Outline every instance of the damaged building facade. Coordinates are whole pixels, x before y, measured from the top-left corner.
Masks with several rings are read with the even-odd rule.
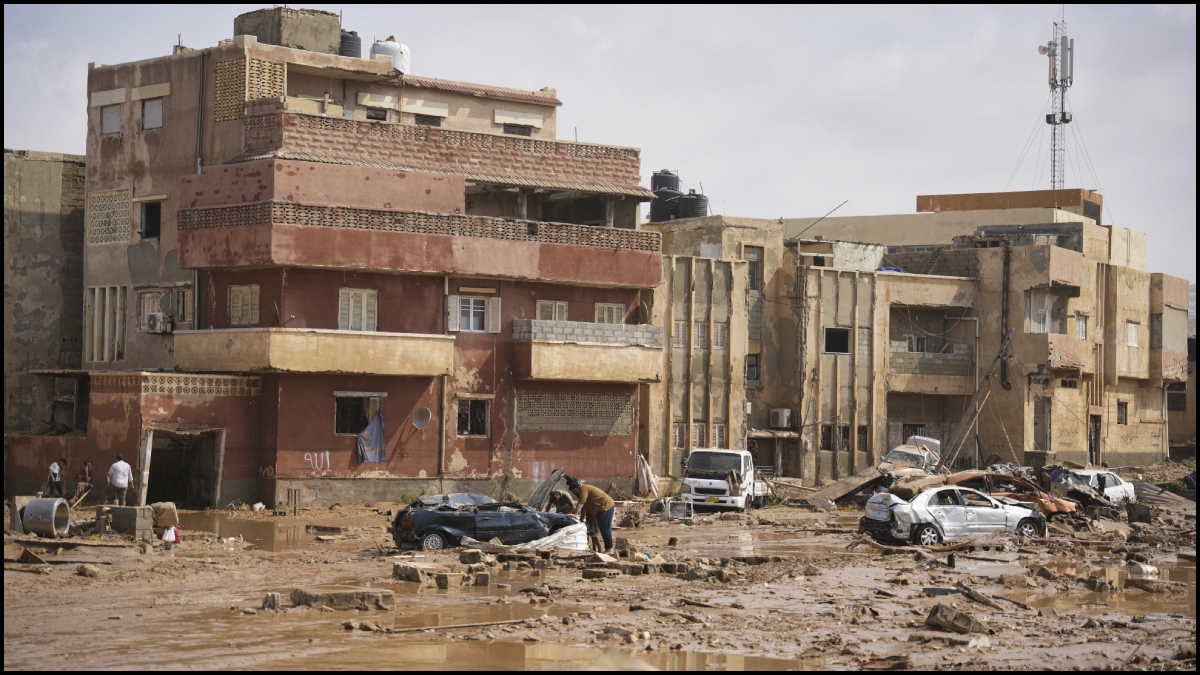
[[[655,293],[653,315],[667,333],[662,384],[650,384],[649,445],[658,470],[669,474],[689,448],[713,446],[750,449],[758,466],[813,484],[843,478],[874,464],[911,434],[941,438],[962,469],[1011,460],[1026,465],[1036,453],[1053,453],[1055,459],[1116,465],[1148,464],[1166,458],[1168,395],[1187,380],[1187,281],[1145,270],[1145,235],[1101,223],[1101,196],[1086,189],[1016,193],[920,196],[917,214],[772,221],[717,216],[648,225],[663,232],[664,285]],[[745,340],[745,356],[709,348],[727,315],[729,346]],[[1015,333],[987,386],[983,381],[1009,328]],[[742,356],[741,373],[728,367]],[[731,431],[720,434],[725,414]]]
[[[169,500],[192,506],[221,506],[236,500],[310,504],[398,499],[400,495],[456,489],[521,491],[559,467],[596,482],[625,484],[635,472],[641,384],[660,379],[663,331],[648,322],[643,303],[660,283],[663,266],[659,233],[637,230],[638,205],[653,195],[641,185],[638,149],[556,140],[557,99],[553,89],[517,90],[401,74],[389,57],[358,58],[336,54],[340,26],[325,12],[277,8],[236,23],[246,33],[211,47],[128,64],[89,66],[85,244],[83,258],[82,370],[88,391],[88,424],[66,435],[25,434],[7,439],[6,456],[11,487],[34,488],[57,457],[106,467],[121,452],[134,466],[138,501]],[[359,437],[381,415],[382,442]]]

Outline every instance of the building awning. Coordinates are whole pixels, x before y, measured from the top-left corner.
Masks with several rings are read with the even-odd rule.
[[[747,437],[753,439],[783,438],[792,439],[800,438],[798,432],[790,430],[768,430],[752,429],[747,433]]]

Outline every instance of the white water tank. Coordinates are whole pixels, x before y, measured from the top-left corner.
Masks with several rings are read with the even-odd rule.
[[[373,60],[375,56],[381,54],[389,56],[392,60],[394,68],[404,74],[411,73],[411,56],[409,48],[405,45],[398,43],[392,35],[385,40],[376,41],[371,48],[371,57]]]

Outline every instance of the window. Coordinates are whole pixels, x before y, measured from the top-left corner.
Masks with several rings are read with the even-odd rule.
[[[367,397],[336,397],[335,402],[335,434],[341,434],[356,435],[364,430],[370,421],[368,410],[370,402]]]
[[[712,447],[717,448],[727,448],[726,429],[726,425],[722,423],[714,423],[713,428],[713,442]]]
[[[706,425],[702,422],[694,422],[692,425],[692,448],[702,448],[709,447],[705,444],[706,436]]]
[[[441,127],[442,118],[438,116],[433,115],[415,114],[415,118],[414,120],[416,125],[436,127]]]
[[[763,255],[763,247],[753,246],[745,246],[743,249],[743,257],[748,263],[748,290],[755,291],[761,290],[763,285],[763,271],[762,267]]]
[[[728,323],[715,323],[713,327],[713,349],[726,349],[727,345]]]
[[[1076,315],[1075,320],[1075,334],[1078,339],[1087,339],[1087,316],[1083,315]]]
[[[447,329],[451,332],[478,332],[501,333],[501,299],[497,297],[474,297],[451,295],[448,299]]]
[[[162,203],[157,201],[151,202],[143,202],[141,205],[141,227],[139,233],[143,239],[159,238],[161,229],[161,211]]]
[[[1027,328],[1026,333],[1047,333],[1049,328],[1049,319],[1048,306],[1049,298],[1046,289],[1031,289],[1026,292]]]
[[[913,436],[926,436],[926,424],[902,424],[902,437],[901,442],[907,442],[907,439]]]
[[[174,318],[176,322],[191,322],[193,311],[193,297],[191,288],[178,288],[174,290]]]
[[[508,135],[531,136],[533,128],[531,125],[511,124],[505,123],[503,126],[503,133]]]
[[[563,301],[538,300],[536,304],[537,319],[547,321],[568,321],[568,303]]]
[[[1128,406],[1127,402],[1117,402],[1117,425],[1128,425]]]
[[[926,336],[908,335],[910,336],[906,336],[907,350],[908,352],[917,353],[924,353],[928,351],[928,341]]]
[[[1060,382],[1060,387],[1066,389],[1078,389],[1078,380],[1072,379],[1061,379]]]
[[[820,450],[833,450],[833,427],[829,425],[821,425],[821,429]]]
[[[684,349],[687,345],[687,321],[675,321],[672,336],[672,348]]]
[[[747,382],[757,384],[760,379],[760,354],[748,354],[746,357],[746,378]]]
[[[230,325],[257,325],[259,321],[259,285],[254,285],[229,286],[229,303],[228,312]]]
[[[685,448],[686,434],[686,422],[674,422],[672,426],[672,447],[676,449],[681,449]]]
[[[387,110],[380,108],[366,108],[365,116],[367,120],[376,121],[387,121]]]
[[[850,333],[849,329],[832,328],[826,328],[824,332],[825,338],[824,353],[846,354],[850,354]]]
[[[100,107],[100,126],[102,135],[113,135],[121,133],[121,128],[122,104],[112,105]]]
[[[338,330],[367,331],[377,331],[377,291],[373,290],[342,288],[339,294]]]
[[[860,425],[857,430],[857,448],[859,452],[870,452],[869,445],[870,445],[869,436],[869,426],[864,425]]]
[[[993,506],[992,502],[986,497],[980,494],[964,490],[960,491],[960,495],[967,507],[976,508],[984,508],[991,509]]]
[[[458,399],[457,432],[458,436],[465,436],[486,437],[488,433],[488,401],[477,399]]]
[[[1170,383],[1167,387],[1167,407],[1168,411],[1187,411],[1187,384],[1183,382],[1180,383]]]
[[[170,292],[161,290],[138,292],[138,323],[137,328],[141,331],[146,331],[148,323],[148,315],[162,311],[159,304],[163,304],[163,296]]]
[[[1127,346],[1135,348],[1139,346],[1139,324],[1134,322],[1127,322]]]
[[[123,360],[124,338],[126,319],[126,288],[122,286],[89,287],[86,295],[88,307],[85,311],[91,319],[89,348],[87,352],[91,361],[106,362]]]
[[[596,303],[595,308],[595,322],[609,324],[624,324],[626,308],[624,304]]]
[[[708,345],[707,334],[708,324],[696,323],[694,326],[694,343],[696,349],[706,349]]]
[[[143,130],[161,129],[163,126],[163,98],[147,99],[142,102],[142,126]]]

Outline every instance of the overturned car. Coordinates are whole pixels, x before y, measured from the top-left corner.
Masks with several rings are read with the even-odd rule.
[[[944,541],[954,541],[969,536],[999,533],[1029,537],[1045,533],[1045,518],[1036,507],[1030,509],[1010,498],[994,498],[972,489],[957,487],[942,487],[923,491],[909,502],[887,493],[879,493],[868,500],[867,513],[860,522],[860,530],[877,537],[886,536],[928,547]]]

